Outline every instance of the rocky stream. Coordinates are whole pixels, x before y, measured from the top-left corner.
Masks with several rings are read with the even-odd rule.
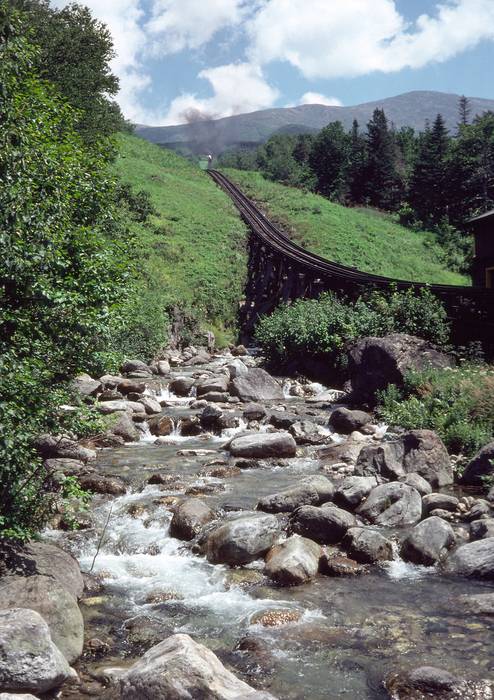
[[[0,601],[0,698],[25,697],[8,692],[32,692],[40,698],[206,699],[357,700],[442,698],[493,699],[494,561],[494,495],[454,485],[453,463],[439,437],[430,431],[407,432],[376,423],[373,414],[347,406],[345,394],[313,382],[271,378],[243,348],[211,355],[195,348],[173,353],[150,368],[136,361],[124,365],[121,376],[78,377],[77,388],[97,409],[118,419],[111,433],[82,446],[68,439],[41,436],[39,448],[53,474],[76,475],[83,487],[95,492],[88,511],[78,512],[79,530],[64,529],[63,512],[56,517],[40,541],[3,560]],[[25,646],[34,635],[38,651]]]

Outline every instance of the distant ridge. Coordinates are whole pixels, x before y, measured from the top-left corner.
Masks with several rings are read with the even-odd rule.
[[[216,155],[232,147],[252,147],[264,141],[275,133],[310,133],[320,129],[332,121],[339,120],[349,129],[354,118],[364,128],[375,108],[383,108],[389,120],[397,127],[410,126],[419,131],[423,130],[426,120],[432,121],[438,113],[442,114],[449,129],[455,129],[458,117],[458,105],[459,95],[432,91],[413,91],[393,97],[354,106],[342,107],[313,104],[287,108],[275,108],[208,121],[200,121],[176,126],[156,127],[136,125],[136,133],[147,140],[179,151],[197,153],[211,152]],[[494,111],[494,100],[470,97],[471,118],[490,110]]]

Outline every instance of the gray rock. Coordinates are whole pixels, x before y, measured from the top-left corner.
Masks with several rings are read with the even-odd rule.
[[[89,374],[82,374],[75,377],[70,383],[70,387],[76,392],[83,397],[95,396],[101,389],[101,383],[97,380],[93,379]]]
[[[170,371],[171,369],[170,364],[168,360],[160,360],[156,363],[157,373],[162,376],[163,376],[167,375]]]
[[[488,492],[486,499],[489,503],[494,504],[494,486],[492,486]]]
[[[338,486],[335,493],[335,502],[352,509],[357,507],[369,494],[373,488],[377,486],[377,481],[376,477],[351,476],[344,479]]]
[[[1,690],[22,691],[32,691],[38,693],[43,693],[58,687],[67,679],[75,676],[66,659],[52,640],[48,626],[43,618],[34,610],[22,608],[14,608],[0,611],[0,686]]]
[[[456,542],[455,535],[451,525],[440,518],[433,516],[424,520],[415,526],[407,536],[404,541],[401,548],[401,556],[407,561],[428,566],[432,566],[445,557],[448,551]]]
[[[77,599],[81,597],[84,589],[83,578],[78,563],[70,554],[56,546],[48,543],[35,541],[22,545],[2,539],[0,543],[0,568],[2,572],[2,577],[11,576],[24,576],[41,575],[46,576],[69,592]]]
[[[145,408],[141,403],[125,400],[115,400],[113,401],[106,401],[98,403],[97,410],[104,415],[106,415],[118,412],[127,412],[130,414],[145,414]]]
[[[256,690],[237,678],[227,670],[212,651],[197,643],[187,634],[175,634],[150,649],[128,670],[120,678],[120,696],[122,700],[155,700],[162,698],[168,700],[269,700],[274,700],[273,696]]]
[[[181,397],[185,397],[189,396],[192,388],[194,384],[194,379],[187,377],[178,377],[170,382],[168,386],[169,390],[177,396]]]
[[[17,693],[0,693],[0,700],[38,700],[35,696],[31,694]]]
[[[293,436],[298,445],[318,445],[328,441],[328,435],[321,426],[311,421],[305,420],[303,421],[298,421],[292,424],[289,429],[290,434]]]
[[[139,360],[125,360],[120,369],[122,374],[135,374],[139,373],[146,374],[152,376],[152,372],[150,367],[145,363]]]
[[[205,524],[214,519],[215,515],[211,508],[198,498],[191,498],[184,501],[177,506],[174,512],[170,526],[170,536],[179,539],[188,541],[194,539],[199,533]]]
[[[143,394],[146,388],[146,384],[144,382],[140,382],[130,379],[122,378],[117,386],[117,389],[122,395],[139,394],[139,395]]]
[[[234,438],[230,444],[229,450],[234,457],[250,458],[287,457],[294,457],[296,453],[296,444],[293,438],[289,433],[282,432],[276,433],[254,433]]]
[[[126,442],[137,442],[140,436],[139,432],[128,413],[120,413],[116,421],[112,426],[110,430],[111,434],[121,437]]]
[[[494,579],[494,538],[487,538],[465,544],[456,549],[448,558],[445,563],[445,572],[470,577],[492,580]]]
[[[393,559],[393,547],[392,542],[378,532],[370,528],[356,527],[351,527],[347,532],[343,540],[343,546],[347,551],[350,557],[362,564],[374,563],[380,561],[387,561]]]
[[[432,493],[432,487],[427,480],[423,478],[420,474],[414,472],[410,472],[404,477],[400,478],[400,481],[411,486],[417,490],[422,496]]]
[[[0,609],[6,609],[14,607],[25,608],[37,611],[49,626],[52,640],[64,655],[69,663],[73,663],[82,654],[84,628],[82,616],[75,597],[50,577],[42,575],[25,576],[7,576],[0,579]]]
[[[87,471],[88,467],[84,463],[79,460],[60,458],[45,459],[44,466],[48,474],[55,476],[57,475],[72,476],[76,476]]]
[[[266,410],[262,404],[256,403],[249,403],[244,407],[243,414],[244,418],[249,421],[254,420],[262,420],[266,415]]]
[[[458,600],[461,606],[470,614],[489,615],[494,615],[494,593],[485,593],[481,594],[460,596]]]
[[[389,384],[402,385],[406,374],[412,370],[421,370],[431,367],[442,368],[454,366],[454,361],[450,356],[437,351],[435,347],[420,338],[404,334],[395,333],[382,338],[372,337],[361,338],[352,345],[348,353],[348,368],[352,390],[352,399],[360,401],[374,403],[377,392],[386,388]]]
[[[468,464],[460,479],[460,483],[478,487],[484,487],[483,477],[494,475],[494,440],[483,447]]]
[[[357,460],[356,475],[379,475],[391,479],[399,479],[411,472],[418,473],[432,485],[437,488],[453,483],[454,476],[448,453],[442,441],[437,434],[429,430],[413,430],[402,435],[395,440],[389,441],[376,446],[368,446],[363,448]]]
[[[271,411],[269,418],[269,423],[278,429],[283,430],[289,430],[290,427],[299,420],[299,416],[297,414],[291,413],[287,411]]]
[[[96,459],[96,452],[80,445],[74,440],[65,436],[52,435],[48,434],[42,434],[35,439],[35,446],[41,456],[45,458],[62,458],[75,459],[84,463]]]
[[[356,410],[350,410],[344,407],[340,407],[333,410],[330,416],[329,421],[330,426],[338,433],[343,434],[349,434],[356,430],[360,430],[365,425],[369,424],[372,420],[372,416],[364,411]]]
[[[227,364],[227,368],[229,372],[230,378],[232,380],[236,378],[248,374],[248,369],[244,362],[237,358]]]
[[[257,510],[273,513],[284,512],[290,512],[303,505],[313,505],[317,506],[332,500],[334,493],[334,487],[331,481],[322,475],[317,475],[302,479],[297,485],[284,490],[278,493],[260,498],[257,506]]]
[[[393,700],[420,700],[424,698],[434,697],[442,699],[457,697],[463,700],[473,700],[474,695],[468,699],[463,693],[463,682],[452,674],[444,670],[433,667],[424,666],[407,672],[401,672],[390,674],[385,681],[385,686]]]
[[[230,387],[230,393],[245,402],[251,402],[277,400],[283,400],[284,396],[283,391],[279,383],[265,371],[259,368],[250,368],[247,373],[232,380]]]
[[[157,416],[151,418],[148,422],[150,431],[153,435],[160,436],[166,436],[171,435],[174,429],[174,423],[173,419],[169,416]]]
[[[266,557],[265,575],[282,585],[299,585],[309,581],[318,574],[319,562],[322,555],[322,548],[315,542],[297,535],[293,535],[285,541],[271,548]]]
[[[353,436],[348,438],[345,442],[321,448],[317,453],[317,457],[326,465],[338,464],[343,462],[347,464],[354,464],[359,456],[365,443],[363,438],[357,439],[354,432]],[[362,476],[368,474],[359,473],[358,475]]]
[[[224,392],[215,392],[211,391],[204,394],[200,398],[208,402],[217,403],[225,403],[229,402],[231,398],[228,393]]]
[[[357,510],[358,514],[365,519],[377,525],[388,527],[406,527],[416,524],[422,518],[422,500],[420,494],[414,488],[402,483],[393,482],[378,486],[372,490],[367,499]]]
[[[113,375],[107,374],[99,378],[100,383],[106,387],[110,389],[115,389],[118,385],[123,379],[121,375]]]
[[[348,529],[356,525],[356,520],[352,514],[332,504],[327,504],[322,507],[310,506],[303,506],[297,509],[290,517],[290,527],[292,532],[316,541],[321,544],[336,544],[341,541]]]
[[[425,513],[429,513],[436,509],[446,510],[452,512],[456,511],[459,504],[459,500],[457,497],[442,493],[430,493],[422,497],[423,508]]]
[[[120,496],[126,494],[126,487],[123,481],[117,477],[109,477],[99,474],[88,474],[80,477],[79,482],[82,488],[93,493],[106,494],[114,496]]]
[[[149,396],[143,396],[137,401],[144,406],[145,411],[147,415],[157,414],[161,412],[162,408],[159,402],[155,399]]]
[[[249,563],[262,556],[274,545],[280,534],[280,525],[278,519],[272,514],[258,514],[244,515],[224,523],[210,533],[206,542],[206,557],[212,563],[225,563],[233,565],[240,565]]]
[[[481,499],[477,499],[473,505],[471,506],[470,511],[466,514],[465,519],[471,521],[484,517],[491,517],[492,515],[491,504],[487,500]]]
[[[200,419],[201,425],[206,429],[217,429],[219,422],[223,415],[223,411],[218,406],[214,405],[206,405],[201,414]]]
[[[200,397],[212,393],[228,393],[229,379],[226,375],[217,375],[201,380],[196,383],[197,396]]]
[[[490,537],[494,537],[494,518],[483,518],[481,519],[475,520],[470,523],[470,536],[472,540],[485,539]]]

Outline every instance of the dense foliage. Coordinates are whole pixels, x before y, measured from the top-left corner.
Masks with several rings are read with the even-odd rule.
[[[4,2],[0,7],[0,240],[2,255],[0,262],[0,419],[2,443],[0,449],[0,531],[20,535],[39,525],[49,503],[38,495],[44,474],[32,448],[33,436],[41,431],[55,429],[59,422],[56,408],[60,403],[65,379],[82,370],[98,373],[111,367],[118,349],[113,342],[123,323],[125,306],[132,291],[130,259],[133,245],[117,205],[115,184],[108,170],[108,159],[114,148],[102,138],[88,147],[78,131],[80,114],[62,97],[56,87],[37,76],[38,50],[26,41],[20,19]]]
[[[94,18],[88,8],[80,4],[73,3],[59,9],[50,6],[49,0],[11,0],[10,4],[22,10],[22,30],[38,48],[33,60],[33,68],[40,78],[50,81],[77,111],[73,125],[87,143],[91,143],[124,127],[125,123],[119,107],[112,99],[118,93],[118,78],[111,72],[110,61],[115,56],[111,34],[106,26]]]
[[[342,366],[345,348],[350,340],[365,336],[383,336],[392,332],[403,332],[418,336],[437,344],[445,345],[449,336],[449,328],[444,307],[426,288],[415,294],[412,289],[404,292],[394,291],[387,293],[375,291],[353,302],[341,300],[331,293],[325,293],[316,300],[302,300],[280,306],[274,313],[261,319],[256,330],[256,338],[269,361],[277,366],[286,366],[290,364],[307,364],[311,357],[325,360],[329,367]]]
[[[392,385],[380,395],[379,414],[385,422],[408,429],[426,428],[436,431],[442,438],[450,452],[471,458],[475,452],[493,439],[494,433],[494,406],[492,399],[494,388],[494,371],[492,367],[480,364],[468,364],[455,369],[429,370],[421,372],[410,373],[406,378],[405,386],[401,388]]]
[[[457,134],[449,134],[441,114],[419,134],[406,127],[396,130],[389,124],[383,110],[376,109],[363,134],[355,120],[350,131],[346,132],[340,122],[331,123],[314,136],[279,134],[272,137],[255,152],[230,152],[219,158],[219,166],[260,171],[268,179],[318,192],[333,201],[349,205],[366,205],[397,213],[402,224],[414,229],[427,228],[435,232],[444,250],[444,260],[450,269],[462,272],[468,271],[472,254],[471,238],[466,229],[467,219],[494,206],[494,113],[488,112],[469,123],[469,107],[467,98],[461,98],[459,106],[459,120]]]

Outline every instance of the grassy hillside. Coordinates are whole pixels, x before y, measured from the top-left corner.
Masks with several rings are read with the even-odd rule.
[[[149,191],[156,212],[145,224],[133,223],[133,230],[137,238],[139,255],[138,268],[140,283],[136,313],[144,318],[156,318],[156,312],[177,306],[206,328],[222,332],[225,328],[228,336],[233,338],[238,304],[245,284],[246,264],[246,229],[230,200],[204,172],[173,152],[164,150],[137,137],[122,134],[117,137],[119,154],[114,166],[115,173],[136,189]]]
[[[294,241],[312,251],[334,261],[371,273],[415,281],[450,284],[470,284],[470,280],[458,273],[447,270],[441,262],[441,249],[431,232],[414,232],[395,223],[390,216],[370,209],[351,209],[335,204],[320,196],[266,180],[260,173],[226,169],[225,173],[275,221],[279,223],[292,237]]]

